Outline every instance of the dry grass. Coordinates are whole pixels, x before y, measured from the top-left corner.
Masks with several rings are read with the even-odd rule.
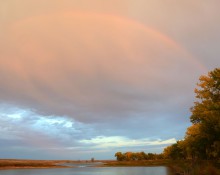
[[[0,159],[0,169],[6,169],[23,168],[61,168],[64,167],[57,164],[67,163],[69,161],[64,160],[60,161],[61,160],[25,160],[9,159]]]
[[[168,160],[144,160],[140,161],[104,161],[104,166],[113,167],[125,167],[140,166],[166,166],[170,164],[170,161]]]

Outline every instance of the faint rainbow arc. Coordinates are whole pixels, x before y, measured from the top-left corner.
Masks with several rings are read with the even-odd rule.
[[[158,30],[148,26],[138,21],[128,18],[123,17],[118,15],[102,13],[78,11],[70,11],[66,12],[59,12],[55,13],[38,15],[27,17],[27,18],[16,21],[12,26],[13,30],[17,28],[15,27],[29,22],[35,20],[43,19],[43,20],[49,17],[54,17],[58,19],[64,19],[70,17],[76,17],[85,19],[89,19],[93,20],[96,19],[104,21],[106,20],[114,22],[118,22],[122,24],[134,26],[140,29],[148,34],[150,34],[156,38],[162,41],[168,45],[185,54],[186,56],[185,58],[189,60],[191,63],[197,65],[198,68],[206,72],[207,72],[207,68],[191,53],[184,47],[173,39],[167,35],[166,35]]]

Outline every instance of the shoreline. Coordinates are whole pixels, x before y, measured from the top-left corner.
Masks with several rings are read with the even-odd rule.
[[[208,161],[197,161],[192,167],[192,161],[188,160],[154,160],[132,161],[127,161],[105,160],[97,160],[93,162],[92,161],[88,161],[60,160],[28,160],[8,159],[0,159],[0,171],[8,170],[37,169],[55,169],[66,168],[89,167],[93,168],[122,167],[158,167],[160,166],[167,167],[170,174],[179,174],[183,173],[188,174],[207,174],[207,172],[213,172],[213,175],[220,175],[220,169],[219,164],[215,166],[212,162]]]
[[[0,167],[0,171],[3,170],[11,170],[26,169],[55,169],[64,168],[68,168],[70,167],[62,166],[54,166],[42,167],[38,166],[40,167],[36,167],[32,166],[34,167],[29,166],[25,166],[15,167],[9,166],[7,167]]]
[[[88,167],[101,167],[99,168],[106,167],[147,167],[160,166],[164,166],[168,167],[169,163],[168,161],[155,160],[153,161],[126,161],[106,160],[97,160],[93,162],[89,161],[84,161],[64,160],[30,160],[12,159],[0,159],[0,170],[4,170],[23,169],[43,169],[62,168],[72,168],[77,167],[77,165],[83,164],[86,166],[87,163]],[[68,164],[72,165],[74,166],[68,166]],[[96,163],[100,162],[100,164]],[[90,165],[94,163],[94,165]]]
[[[0,159],[0,170],[4,170],[21,169],[43,169],[60,168],[68,168],[67,166],[61,165],[63,164],[72,162],[74,161],[64,160],[35,160],[17,159]]]

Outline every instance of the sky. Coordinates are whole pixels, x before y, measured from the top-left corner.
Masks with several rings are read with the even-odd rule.
[[[220,21],[219,0],[186,0],[182,1],[170,0],[66,0],[0,0],[0,134],[0,158],[41,159],[68,159],[81,160],[94,158],[99,159],[115,159],[114,154],[119,151],[124,152],[143,152],[161,153],[165,147],[174,143],[184,138],[186,128],[190,126],[190,108],[195,100],[194,89],[199,80],[200,76],[207,73],[220,65]]]

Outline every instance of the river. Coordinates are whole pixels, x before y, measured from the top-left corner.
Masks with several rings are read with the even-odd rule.
[[[168,171],[166,167],[159,167],[98,167],[100,168],[92,167],[70,168],[66,168],[48,169],[22,169],[6,170],[2,170],[0,171],[0,175],[168,175]]]

